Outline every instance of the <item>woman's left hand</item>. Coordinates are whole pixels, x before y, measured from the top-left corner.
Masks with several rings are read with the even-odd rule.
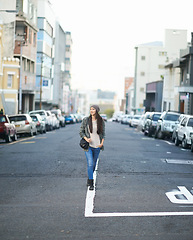
[[[103,144],[100,144],[96,147],[101,148],[102,148]]]

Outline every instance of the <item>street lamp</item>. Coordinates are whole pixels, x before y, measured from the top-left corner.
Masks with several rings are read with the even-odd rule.
[[[23,39],[19,41],[20,43],[20,74],[19,89],[19,114],[23,113],[22,112],[22,56],[23,46],[25,46],[25,40]],[[17,36],[23,37],[27,34],[24,33],[23,35],[19,35],[19,33]]]

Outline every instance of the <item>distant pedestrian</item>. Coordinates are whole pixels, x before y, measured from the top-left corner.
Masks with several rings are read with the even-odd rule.
[[[83,119],[80,129],[80,137],[85,139],[89,144],[88,150],[84,150],[85,152],[86,157],[87,161],[87,165],[88,177],[87,186],[89,186],[89,190],[94,190],[93,173],[95,170],[96,165],[98,157],[99,157],[100,150],[104,150],[104,146],[103,146],[105,134],[105,124],[102,118],[99,114],[100,109],[98,105],[92,105],[90,108],[90,116]]]

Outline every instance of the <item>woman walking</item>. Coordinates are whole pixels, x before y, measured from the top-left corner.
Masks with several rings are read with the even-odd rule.
[[[105,134],[105,126],[104,122],[102,118],[99,114],[100,109],[98,105],[92,105],[90,108],[90,116],[83,119],[80,130],[80,137],[85,139],[89,144],[89,146],[87,150],[85,150],[85,153],[87,161],[87,165],[88,177],[87,185],[89,186],[89,190],[94,190],[93,173],[95,170],[97,160],[99,156],[100,150],[104,150],[104,146],[103,146]]]

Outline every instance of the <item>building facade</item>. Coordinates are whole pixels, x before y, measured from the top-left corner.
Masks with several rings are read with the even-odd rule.
[[[64,112],[66,113],[70,113],[71,111],[71,105],[70,107],[71,101],[71,93],[72,95],[71,88],[71,62],[72,44],[71,33],[69,32],[65,32],[59,23],[60,22],[56,22],[55,33],[55,49],[54,68],[53,89],[53,106],[59,108]]]
[[[178,110],[179,95],[178,88],[180,84],[180,69],[181,68],[177,67],[178,63],[177,59],[179,59],[180,55],[180,49],[186,49],[187,47],[187,30],[173,29],[166,29],[165,32],[165,47],[167,54],[167,59],[165,67],[164,79],[163,86],[163,97],[162,110],[165,111],[169,110],[178,111],[179,109]]]
[[[15,13],[9,13],[5,11],[1,11],[0,14],[0,109],[3,109],[4,114],[14,114],[18,113],[18,93],[19,73],[20,64],[19,66],[19,60],[13,57],[14,53],[15,25]],[[6,1],[0,0],[1,9],[10,10],[14,10],[16,7],[16,1],[14,0]]]
[[[19,97],[19,112],[26,113],[34,109],[35,105],[35,90],[36,68],[36,62],[37,40],[37,0],[16,0],[16,9],[17,11],[15,27],[15,42],[14,57],[20,59],[20,76]]]
[[[37,19],[38,23],[37,25],[39,30],[37,36],[37,60],[36,69],[37,67],[36,74],[36,90],[35,109],[49,109],[52,107],[53,97],[53,70],[54,48],[55,26],[55,16],[53,11],[52,6],[49,0],[38,0],[38,4]]]
[[[146,84],[154,81],[158,81],[161,80],[163,75],[164,75],[165,69],[164,70],[165,63],[167,59],[167,53],[164,49],[163,44],[162,42],[152,42],[154,43],[149,43],[140,45],[135,48],[136,50],[136,62],[135,67],[134,88],[134,101],[132,109],[136,114],[141,114],[145,111],[144,102],[146,95]]]
[[[180,57],[178,60],[178,64],[176,64],[180,69],[180,84],[178,88],[179,96],[179,111],[184,113],[187,114],[193,115],[193,32],[192,35],[191,46],[190,46],[185,49],[180,51]]]

